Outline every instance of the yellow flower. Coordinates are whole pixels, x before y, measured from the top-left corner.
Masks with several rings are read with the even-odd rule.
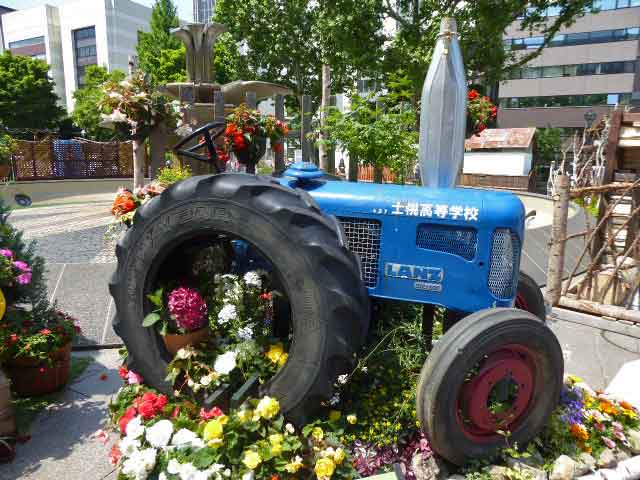
[[[342,464],[342,463],[346,457],[346,455],[345,451],[341,448],[337,448],[334,453],[333,456],[333,461],[338,465]]]
[[[216,418],[222,425],[226,425],[228,423],[229,419],[227,415],[222,415]]]
[[[341,412],[336,410],[331,410],[329,414],[329,420],[333,422],[334,422],[338,421],[341,417]]]
[[[286,363],[288,359],[288,353],[284,353],[279,357],[278,362],[279,367],[283,367]]]
[[[286,464],[284,468],[289,473],[297,473],[303,466],[302,459],[300,456],[296,456],[291,462]]]
[[[314,427],[311,433],[312,437],[318,441],[321,441],[323,438],[324,437],[324,433],[321,427]]]
[[[284,348],[282,342],[277,344],[271,345],[269,349],[266,354],[267,358],[273,363],[279,363],[280,359],[284,353]]]
[[[279,456],[282,452],[283,449],[282,444],[272,444],[271,448],[271,452],[273,456]]]
[[[320,458],[316,463],[314,470],[319,480],[325,480],[331,478],[331,477],[335,471],[336,466],[333,460],[329,458]]]
[[[223,424],[217,419],[209,421],[206,425],[203,434],[205,440],[208,441],[214,440],[218,440],[222,439],[223,435]]]
[[[280,444],[284,441],[284,437],[283,435],[278,433],[279,434],[273,434],[269,435],[269,441],[271,445],[275,445]]]
[[[247,409],[242,409],[237,412],[237,416],[241,423],[246,423],[252,419],[253,413],[251,410]]]
[[[268,396],[266,396],[261,399],[256,407],[254,417],[270,419],[277,415],[280,410],[279,404],[277,400]]]
[[[347,416],[347,419],[348,423],[352,424],[352,425],[357,423],[357,417],[355,414],[351,414]]]
[[[263,461],[258,452],[251,450],[245,451],[243,461],[244,465],[251,470],[255,470],[260,464]]]

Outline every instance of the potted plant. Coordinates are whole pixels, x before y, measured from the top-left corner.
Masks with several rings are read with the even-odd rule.
[[[8,310],[0,326],[0,358],[12,383],[12,390],[20,396],[42,395],[59,389],[67,383],[70,375],[72,342],[80,331],[73,318],[64,312],[45,302],[35,306],[30,310],[15,307]]]
[[[227,125],[224,135],[223,148],[218,151],[218,156],[221,161],[225,162],[229,160],[229,155],[232,151],[240,163],[246,166],[247,173],[255,173],[255,167],[266,151],[266,141],[268,137],[275,151],[281,151],[283,147],[278,141],[289,133],[289,128],[287,124],[271,115],[264,115],[258,110],[249,109],[246,105],[242,104],[234,109],[232,113],[227,117]]]
[[[17,143],[12,137],[7,134],[0,134],[0,179],[9,177],[11,169],[11,163],[12,155],[17,149]]]
[[[491,99],[487,96],[482,96],[475,88],[468,91],[468,107],[467,136],[470,136],[471,134],[478,135],[487,128],[488,123],[496,120],[498,107],[492,103]]]
[[[143,327],[156,327],[163,338],[166,347],[170,354],[175,355],[181,349],[189,345],[194,345],[205,340],[209,336],[208,321],[208,311],[206,302],[200,293],[194,288],[183,286],[174,289],[165,297],[164,289],[159,289],[147,297],[155,309],[144,318]]]

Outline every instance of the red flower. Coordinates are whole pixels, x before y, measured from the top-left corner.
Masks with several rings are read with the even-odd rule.
[[[218,407],[213,407],[212,409],[208,410],[208,411],[203,408],[201,408],[199,415],[201,419],[206,420],[210,420],[214,418],[219,417],[224,415],[224,412]]]
[[[219,148],[216,149],[218,159],[224,163],[226,163],[228,162],[230,158],[229,154],[225,151]]]
[[[260,295],[260,298],[264,300],[271,300],[272,298],[272,293],[268,292]]]
[[[474,89],[471,89],[468,93],[468,98],[471,102],[472,101],[478,98],[480,95],[478,91]]]
[[[225,131],[225,135],[234,135],[238,133],[237,125],[234,123],[229,123],[226,128]]]
[[[498,110],[497,106],[494,105],[491,109],[491,116],[492,118],[496,118]]]
[[[16,334],[11,334],[10,337],[11,342],[14,343],[18,341],[19,340],[19,336]]]
[[[136,417],[138,412],[137,411],[135,407],[130,407],[120,419],[119,422],[120,429],[122,434],[126,436],[126,428],[128,424],[132,419]]]
[[[482,99],[486,102],[492,103],[491,102],[491,98],[487,96],[483,96]]]
[[[243,134],[235,134],[233,138],[234,145],[236,149],[241,150],[247,148],[246,141],[246,140]]]
[[[181,406],[176,406],[173,411],[171,415],[172,418],[177,418],[179,416],[181,408],[179,407]]]
[[[157,396],[155,401],[154,403],[154,407],[159,411],[163,410],[166,406],[168,403],[168,397],[165,395],[160,395],[158,396]]]
[[[150,419],[153,418],[160,413],[168,403],[168,398],[164,395],[157,395],[152,392],[148,392],[134,401],[134,405],[142,416],[146,419]]]
[[[48,335],[52,333],[53,332],[49,329],[47,328],[40,330],[40,333],[44,335]]]
[[[284,144],[282,143],[277,143],[273,145],[273,151],[277,153],[283,153],[284,151]]]
[[[122,454],[119,448],[119,447],[118,443],[114,444],[109,455],[109,460],[111,464],[115,466],[116,465],[120,462],[122,455]]]
[[[119,376],[124,380],[126,380],[128,375],[129,371],[127,367],[123,365],[123,366],[120,367],[119,372]]]

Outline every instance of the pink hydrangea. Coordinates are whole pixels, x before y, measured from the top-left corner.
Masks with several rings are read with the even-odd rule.
[[[206,324],[208,312],[206,302],[196,289],[181,287],[174,290],[169,294],[168,301],[168,308],[171,315],[179,328],[189,331],[201,328]]]

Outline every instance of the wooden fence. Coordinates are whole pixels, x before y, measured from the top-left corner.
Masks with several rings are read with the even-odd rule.
[[[65,179],[96,178],[124,178],[133,176],[133,159],[131,142],[95,142],[77,139],[73,140],[60,140],[48,138],[41,141],[18,141],[18,150],[13,156],[12,174],[13,178],[19,181]]]

